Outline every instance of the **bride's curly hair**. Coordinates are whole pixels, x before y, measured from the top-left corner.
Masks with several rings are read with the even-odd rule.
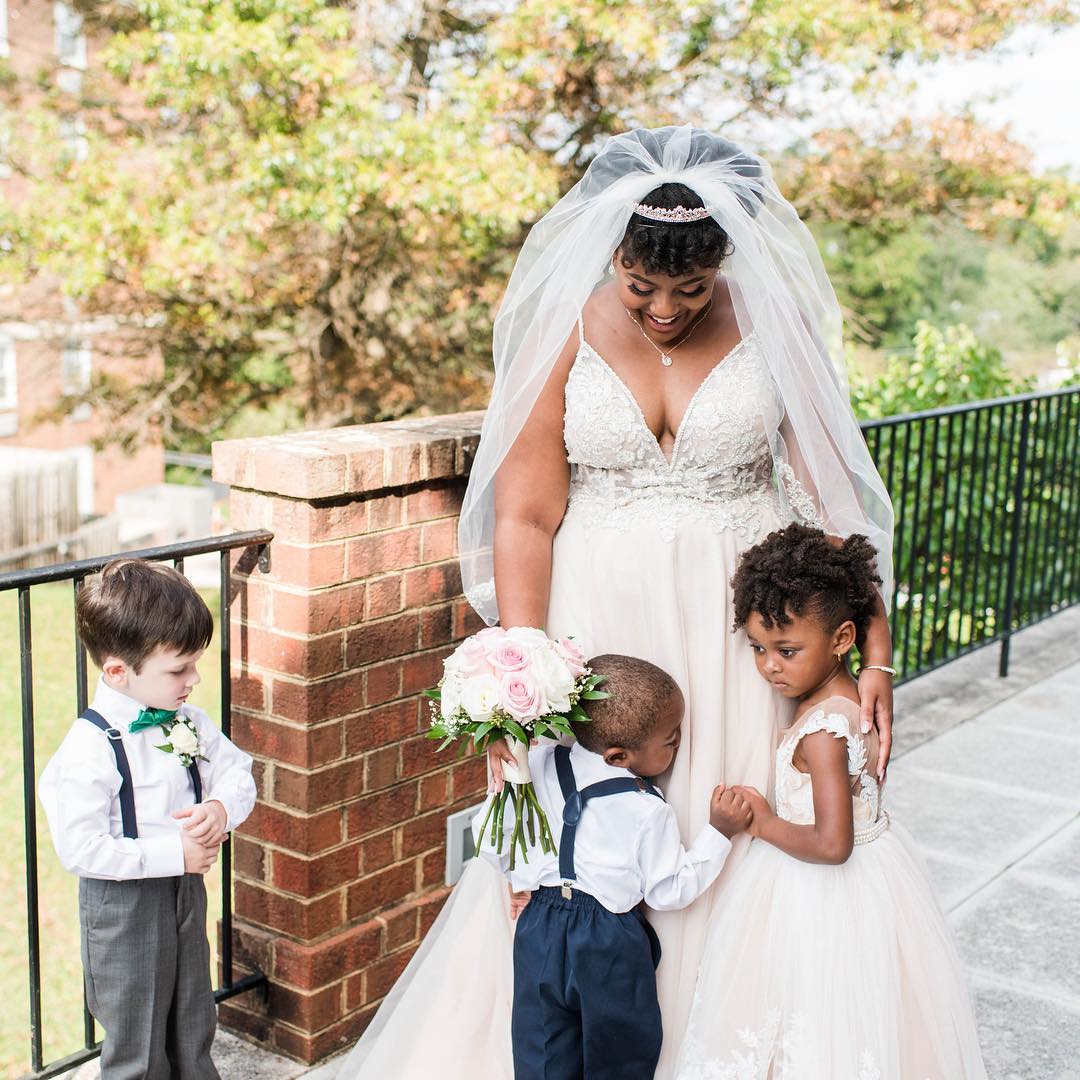
[[[734,249],[727,232],[711,217],[688,223],[663,223],[633,213],[618,249],[618,256],[626,268],[641,263],[647,273],[679,277],[698,269],[719,267]],[[666,183],[654,189],[640,201],[649,206],[671,209],[681,206],[690,209],[702,207],[704,202],[692,189],[680,183]]]
[[[837,546],[822,530],[794,522],[785,528],[774,532],[742,555],[732,582],[734,593],[734,630],[744,628],[751,613],[757,612],[767,629],[789,624],[793,616],[814,615],[829,632],[850,619],[855,624],[857,639],[861,639],[876,609],[877,587],[882,582],[876,571],[875,550],[865,536],[854,533]]]

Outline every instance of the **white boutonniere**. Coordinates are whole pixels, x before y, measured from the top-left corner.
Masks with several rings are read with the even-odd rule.
[[[197,760],[208,760],[203,753],[203,747],[194,721],[188,717],[178,714],[174,721],[161,725],[167,741],[155,747],[160,750],[176,757],[185,768],[189,767]]]

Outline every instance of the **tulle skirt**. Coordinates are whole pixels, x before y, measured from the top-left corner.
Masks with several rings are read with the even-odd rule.
[[[778,506],[762,513],[755,537],[685,521],[673,538],[662,523],[645,515],[632,529],[587,528],[571,508],[555,538],[547,631],[555,636],[574,634],[590,655],[614,651],[647,659],[670,672],[687,698],[682,743],[670,773],[659,781],[676,813],[686,842],[707,822],[709,797],[716,783],[746,783],[770,793],[776,728],[790,718],[790,705],[759,676],[745,634],[732,632],[731,578],[741,551],[783,523]],[[471,862],[426,940],[367,1031],[337,1073],[344,1080],[424,1080],[513,1080],[510,1040],[513,924],[507,919],[507,885],[487,863]],[[649,913],[664,951],[656,977],[665,1030],[657,1078],[670,1079],[687,1018],[710,913],[731,882],[749,842],[739,837],[723,872],[707,892],[684,911]]]
[[[831,866],[804,863],[756,840],[728,889],[718,898],[704,951],[690,1019],[676,1074],[683,1080],[986,1080],[970,1001],[956,952],[924,867],[908,834],[895,822],[880,838],[856,847],[846,864]]]

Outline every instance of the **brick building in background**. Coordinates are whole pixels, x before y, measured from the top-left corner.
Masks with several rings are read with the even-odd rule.
[[[94,372],[106,372],[130,379],[159,370],[160,360],[155,354],[141,355],[126,342],[122,348],[109,318],[88,319],[51,282],[39,281],[24,289],[0,281],[0,452],[14,447],[63,452],[76,461],[78,512],[83,517],[113,513],[120,494],[162,482],[164,471],[163,448],[155,441],[129,456],[113,446],[96,452],[93,443],[105,434],[105,423],[87,406],[78,407],[59,422],[37,423],[40,411],[54,407],[62,395],[85,390]],[[81,90],[85,70],[94,63],[95,44],[83,31],[81,18],[69,4],[47,0],[0,0],[0,66],[6,66],[24,85],[44,72],[59,90],[75,98]],[[11,168],[0,153],[0,198],[17,201],[25,191],[28,181]],[[77,160],[85,151],[85,142],[77,117],[66,124],[61,134],[67,152]],[[0,104],[0,149],[18,122],[18,115],[5,114]]]

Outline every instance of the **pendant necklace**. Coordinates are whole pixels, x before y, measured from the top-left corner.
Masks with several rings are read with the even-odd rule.
[[[647,335],[642,322],[635,318],[628,308],[624,307],[628,317],[640,331],[645,339],[659,354],[661,364],[666,367],[670,367],[673,363],[673,352],[687,342],[697,328],[705,319],[712,305],[711,297],[683,339],[671,348],[670,353],[663,350]]]

